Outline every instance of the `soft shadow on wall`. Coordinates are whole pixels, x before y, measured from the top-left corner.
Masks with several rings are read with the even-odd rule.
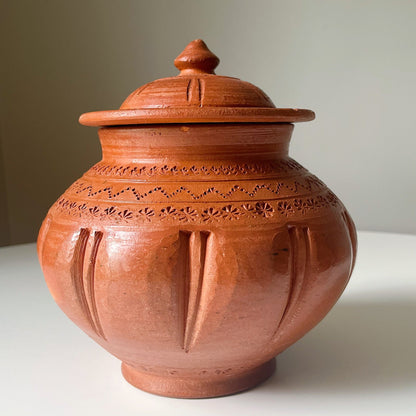
[[[0,245],[15,244],[35,241],[40,225],[48,210],[69,185],[100,159],[100,147],[96,129],[78,125],[78,118],[82,112],[117,108],[134,88],[158,78],[177,74],[172,61],[189,41],[202,35],[198,29],[198,21],[205,18],[196,10],[192,12],[196,19],[182,13],[185,9],[198,9],[198,3],[186,1],[181,4],[157,0],[153,2],[130,0],[119,2],[96,0],[63,2],[37,2],[23,0],[2,3],[0,32],[4,55],[2,95],[0,148],[4,151],[0,168],[0,218],[1,230]],[[217,1],[216,9],[222,9]],[[2,191],[2,180],[6,192]]]
[[[8,217],[7,203],[6,196],[5,172],[3,160],[1,141],[1,135],[0,138],[0,247],[3,246],[8,245],[10,241],[10,235]],[[1,109],[0,112],[1,115]]]
[[[141,77],[148,65],[152,67],[150,45],[143,45],[147,40],[139,34],[132,39],[130,44],[118,30],[130,7],[119,7],[120,3],[108,2],[103,9],[100,1],[36,2],[22,0],[18,2],[3,2],[1,17],[1,41],[3,45],[3,71],[1,120],[1,145],[3,156],[0,166],[0,189],[1,193],[0,210],[0,245],[14,244],[35,241],[40,225],[48,210],[68,186],[100,159],[100,148],[96,130],[78,125],[78,117],[83,112],[101,109],[117,108],[132,89],[149,80]],[[140,1],[134,8],[134,14],[143,15]],[[127,65],[133,52],[137,61]]]
[[[413,102],[416,91],[414,80],[416,61],[414,50],[416,3],[400,0],[394,3],[388,1],[312,2],[305,0],[293,2],[270,0],[212,0],[208,1],[126,0],[119,2],[105,0],[41,1],[20,0],[1,3],[2,80],[1,125],[0,139],[3,153],[4,193],[0,179],[0,224],[8,224],[10,239],[4,225],[1,230],[1,243],[18,243],[34,241],[41,222],[49,207],[70,184],[100,158],[100,149],[95,129],[78,126],[77,119],[81,112],[117,108],[128,94],[140,85],[161,77],[174,75],[173,59],[191,39],[202,38],[222,60],[217,72],[252,82],[267,92],[277,106],[311,108],[317,112],[317,121],[296,126],[291,149],[292,156],[323,180],[347,206],[359,229],[416,233],[414,179],[416,175]]]

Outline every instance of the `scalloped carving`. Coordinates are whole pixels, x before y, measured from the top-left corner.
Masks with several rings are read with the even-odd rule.
[[[259,163],[246,163],[222,165],[223,164],[213,165],[170,165],[138,165],[134,164],[124,165],[119,165],[109,164],[103,161],[98,163],[91,168],[87,174],[106,176],[134,178],[150,178],[156,176],[166,176],[170,177],[181,176],[224,176],[247,175],[261,175],[273,173],[274,174],[290,173],[302,171],[306,172],[306,169],[294,160],[289,158],[271,162]]]
[[[104,222],[109,222],[115,224],[130,224],[152,222],[199,223],[226,223],[240,220],[262,220],[277,217],[289,219],[296,216],[300,211],[304,215],[319,213],[334,207],[342,208],[342,204],[330,190],[323,193],[304,198],[289,198],[276,200],[258,201],[253,203],[237,202],[229,204],[214,203],[189,205],[176,203],[171,205],[155,204],[151,206],[144,206],[140,204],[110,204],[104,205],[100,200],[100,206],[83,202],[79,203],[62,196],[51,209],[50,213],[59,212],[72,217],[89,218],[95,218]]]

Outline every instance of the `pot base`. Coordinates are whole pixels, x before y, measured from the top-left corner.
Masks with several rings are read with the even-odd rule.
[[[178,398],[205,398],[223,396],[240,392],[254,387],[269,378],[275,372],[275,360],[274,358],[260,366],[243,373],[235,375],[225,375],[210,377],[202,376],[198,378],[184,378],[173,376],[161,376],[153,374],[149,374],[141,372],[122,362],[122,373],[124,377],[129,383],[138,388],[147,392],[163,396]]]

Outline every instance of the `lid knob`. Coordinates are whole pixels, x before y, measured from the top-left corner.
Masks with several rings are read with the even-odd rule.
[[[218,65],[220,61],[218,57],[210,51],[204,41],[200,39],[196,39],[188,44],[181,54],[174,61],[175,66],[181,71],[179,75],[215,74],[214,70]]]

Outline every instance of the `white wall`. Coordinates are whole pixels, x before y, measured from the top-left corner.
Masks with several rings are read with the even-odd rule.
[[[295,126],[291,155],[327,183],[342,199],[360,229],[416,233],[416,143],[414,130],[416,86],[416,1],[317,0],[273,1],[260,0],[160,1],[60,0],[40,2],[20,1],[3,6],[3,39],[6,43],[5,97],[6,109],[1,115],[3,124],[2,139],[12,243],[33,240],[46,209],[68,185],[100,157],[95,130],[76,125],[77,114],[91,110],[117,108],[132,89],[155,78],[177,74],[171,62],[188,42],[202,37],[222,61],[216,73],[238,77],[258,85],[268,93],[277,106],[310,108],[316,111],[316,121]]]

